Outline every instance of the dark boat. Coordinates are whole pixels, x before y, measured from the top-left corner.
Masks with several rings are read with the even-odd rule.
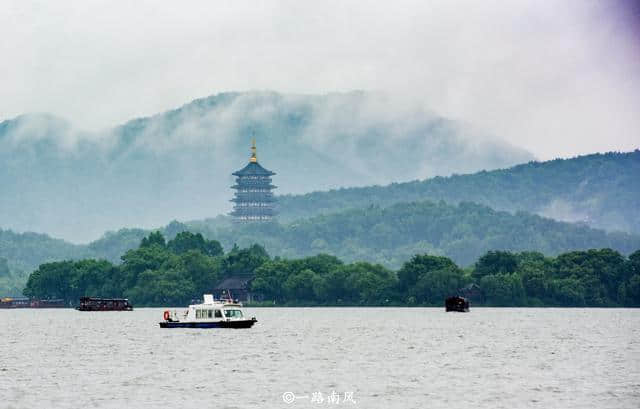
[[[133,306],[129,303],[128,299],[106,298],[80,297],[80,305],[76,309],[79,311],[133,311]]]
[[[446,299],[445,302],[445,308],[446,312],[469,312],[469,302],[466,298],[458,296],[454,296]]]

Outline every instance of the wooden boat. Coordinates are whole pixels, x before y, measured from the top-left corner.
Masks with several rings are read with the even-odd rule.
[[[79,306],[75,308],[79,311],[133,311],[133,306],[129,303],[128,299],[110,298],[81,297]]]
[[[445,301],[445,308],[446,312],[469,312],[469,302],[466,298],[458,296],[448,297]]]

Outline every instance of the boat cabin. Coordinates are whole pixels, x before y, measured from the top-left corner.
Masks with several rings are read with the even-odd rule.
[[[242,310],[242,304],[231,300],[215,300],[211,294],[204,294],[204,303],[198,304],[190,305],[183,317],[183,321],[206,321],[210,320],[214,321],[240,319],[244,318]],[[178,321],[177,314],[174,312],[169,314],[169,321]]]

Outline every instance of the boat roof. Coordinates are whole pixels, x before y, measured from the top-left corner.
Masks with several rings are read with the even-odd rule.
[[[84,296],[79,298],[82,301],[128,301],[128,298],[106,298],[90,297]]]
[[[204,302],[200,304],[193,304],[189,307],[211,307],[215,306],[220,307],[230,307],[228,306],[237,307],[242,307],[242,303],[237,303],[230,300],[215,300],[212,294],[204,294],[203,299],[204,297]]]

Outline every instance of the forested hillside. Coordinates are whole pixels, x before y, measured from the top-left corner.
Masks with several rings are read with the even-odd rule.
[[[89,256],[90,253],[85,246],[72,244],[60,239],[54,239],[45,234],[29,233],[16,233],[12,231],[0,229],[0,257],[7,260],[9,268],[13,271],[30,271],[37,267],[38,265],[47,261],[58,260],[68,258],[77,258]]]
[[[346,261],[366,261],[396,268],[414,254],[425,253],[447,256],[460,265],[467,266],[488,250],[538,251],[551,256],[569,250],[608,247],[627,254],[640,247],[640,236],[623,233],[609,233],[582,225],[560,222],[522,212],[514,214],[502,211],[496,211],[486,206],[464,202],[457,205],[451,205],[444,202],[416,202],[412,203],[399,203],[388,207],[372,206],[299,220],[286,224],[275,223],[240,225],[232,227],[207,228],[201,225],[194,230],[202,232],[206,237],[218,239],[226,249],[236,243],[242,247],[257,243],[263,245],[271,254],[288,257],[303,257],[321,252],[335,255]]]
[[[426,180],[380,186],[349,188],[291,196],[279,196],[279,206],[282,220],[291,220],[353,208],[361,208],[371,205],[386,206],[393,203],[423,200],[443,200],[449,203],[468,201],[484,204],[498,210],[525,211],[564,221],[581,222],[599,228],[640,233],[640,149],[633,152],[599,154],[542,162],[532,162],[505,169],[479,172],[473,174],[431,178]]]
[[[92,254],[87,250],[86,246],[74,245],[59,239],[54,239],[44,234],[28,233],[19,234],[8,230],[0,229],[0,297],[6,295],[19,295],[29,273],[42,263],[64,259],[88,257]]]

